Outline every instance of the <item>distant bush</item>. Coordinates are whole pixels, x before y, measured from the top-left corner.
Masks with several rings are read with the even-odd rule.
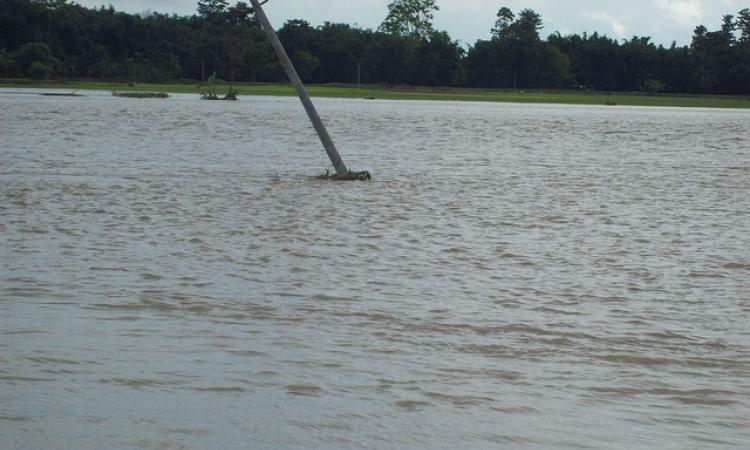
[[[641,90],[650,94],[655,95],[662,92],[666,89],[666,84],[658,80],[650,79],[645,81],[643,85]]]
[[[14,63],[7,54],[4,50],[0,50],[0,77],[8,77],[13,75],[14,69]]]
[[[48,79],[52,78],[54,71],[51,67],[40,62],[36,61],[31,64],[30,68],[26,72],[28,76],[34,79],[41,80]]]
[[[33,78],[40,76],[43,78],[50,78],[54,73],[54,68],[58,63],[49,47],[45,43],[33,42],[24,45],[12,54],[13,59],[17,67],[23,75],[27,75]]]

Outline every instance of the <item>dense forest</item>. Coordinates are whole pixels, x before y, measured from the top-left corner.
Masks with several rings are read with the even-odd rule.
[[[712,31],[702,25],[696,27],[689,47],[655,45],[648,36],[621,41],[596,33],[540,36],[544,19],[529,8],[515,13],[506,7],[498,10],[495,27],[488,31],[488,38],[466,47],[432,26],[433,12],[439,8],[434,0],[394,0],[384,12],[384,22],[376,31],[333,22],[315,27],[302,20],[289,20],[278,31],[303,80],[314,83],[376,83],[398,85],[451,86],[528,89],[578,88],[611,91],[637,91],[718,94],[750,94],[750,8],[722,18],[718,29]],[[119,12],[112,8],[88,9],[66,0],[0,0],[0,78],[83,78],[135,82],[158,82],[182,80],[204,80],[215,71],[220,78],[237,81],[277,82],[285,79],[271,48],[245,2],[230,6],[226,0],[198,0],[196,14],[188,17],[151,12],[135,15]]]

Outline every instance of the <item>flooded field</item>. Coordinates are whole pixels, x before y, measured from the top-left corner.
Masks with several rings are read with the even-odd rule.
[[[296,98],[245,97],[239,102],[202,102],[189,94],[162,100],[121,99],[104,92],[78,97],[48,97],[0,89],[0,448],[431,448],[745,448],[750,435],[750,111],[465,103],[317,100],[318,107],[350,169],[372,171],[375,182],[337,183],[309,180],[326,169],[328,160]]]

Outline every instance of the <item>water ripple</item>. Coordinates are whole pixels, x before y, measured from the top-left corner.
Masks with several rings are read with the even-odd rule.
[[[342,184],[310,180],[329,164],[295,99],[250,97],[230,106],[177,95],[161,103],[126,101],[102,94],[79,98],[0,96],[0,390],[3,398],[0,425],[4,441],[14,448],[86,447],[431,448],[475,447],[578,448],[743,448],[750,439],[750,362],[748,249],[750,245],[750,149],[746,144],[747,112],[566,106],[319,100],[319,108],[350,168],[371,170],[374,183]]]

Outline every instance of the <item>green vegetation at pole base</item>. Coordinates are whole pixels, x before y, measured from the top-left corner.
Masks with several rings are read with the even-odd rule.
[[[338,174],[336,173],[332,174],[326,170],[326,173],[312,178],[316,180],[335,181],[369,181],[373,179],[369,171],[361,171],[357,172],[349,171],[343,174]]]
[[[328,85],[307,85],[308,93],[314,97],[391,100],[481,101],[486,102],[535,103],[553,104],[639,106],[670,107],[735,108],[750,108],[750,97],[744,96],[695,95],[667,94],[652,94],[640,92],[626,93],[616,93],[570,90],[534,90],[522,91],[475,88],[444,88],[400,86],[326,84]],[[124,83],[89,81],[47,81],[25,80],[0,80],[0,87],[20,87],[106,90],[121,92],[138,92],[138,91],[200,94],[192,80],[179,83],[155,84],[140,83],[134,86]],[[239,96],[297,96],[291,85],[285,84],[242,83],[234,85],[234,90]]]

